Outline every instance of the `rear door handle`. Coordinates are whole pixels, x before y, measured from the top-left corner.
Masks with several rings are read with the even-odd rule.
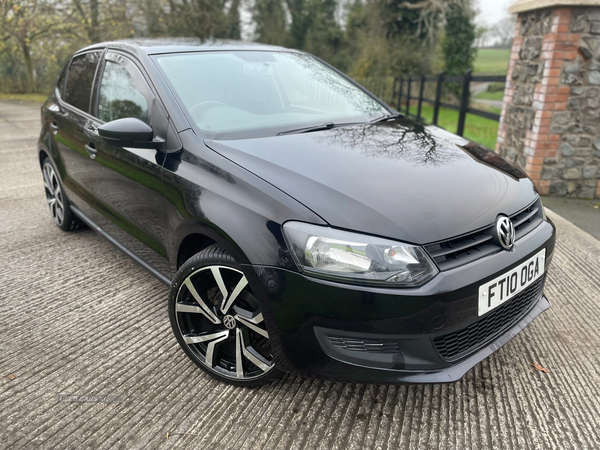
[[[55,123],[57,122],[51,122],[50,125],[53,131],[53,134],[57,134],[59,128],[58,124]]]
[[[85,149],[88,153],[91,159],[95,159],[95,158],[97,154],[97,149],[96,149],[94,144],[92,143],[91,143],[84,146]]]

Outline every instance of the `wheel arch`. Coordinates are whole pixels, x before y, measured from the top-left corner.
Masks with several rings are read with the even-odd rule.
[[[199,252],[213,244],[218,244],[229,252],[239,264],[249,264],[247,256],[231,237],[221,230],[191,219],[185,221],[172,233],[170,257],[170,264],[173,274],[189,259]]]
[[[58,163],[59,163],[58,159],[59,155],[55,147],[55,144],[51,133],[44,123],[38,142],[38,157],[41,170],[43,162],[46,157],[50,159],[57,169],[59,169]],[[61,170],[57,171],[62,175],[60,171]]]
[[[184,237],[181,241],[178,247],[176,259],[176,265],[175,269],[177,270],[188,260],[193,256],[216,242],[211,238],[204,234],[195,232]]]
[[[41,170],[43,167],[43,163],[46,158],[51,158],[48,151],[44,148],[40,148],[38,153],[40,168]]]

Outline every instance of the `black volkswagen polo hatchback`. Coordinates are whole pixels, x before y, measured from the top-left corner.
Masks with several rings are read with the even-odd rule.
[[[333,379],[386,383],[434,383],[456,381],[477,363],[502,346],[549,306],[543,292],[546,272],[554,251],[555,227],[546,217],[538,193],[524,173],[487,149],[442,130],[404,118],[343,74],[308,54],[287,49],[234,42],[144,41],[97,44],[79,51],[69,61],[43,108],[39,155],[48,204],[56,225],[66,231],[89,225],[170,287],[168,311],[173,331],[183,351],[198,366],[219,380],[246,386],[260,385],[286,372],[308,373]]]

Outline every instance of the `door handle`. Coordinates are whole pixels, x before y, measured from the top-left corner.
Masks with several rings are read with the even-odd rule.
[[[53,134],[57,134],[59,128],[58,124],[55,123],[57,122],[51,122],[50,125],[53,131]]]
[[[88,144],[87,143],[84,147],[86,151],[87,151],[91,159],[95,159],[95,158],[97,154],[97,149],[96,149],[94,144],[92,143]]]

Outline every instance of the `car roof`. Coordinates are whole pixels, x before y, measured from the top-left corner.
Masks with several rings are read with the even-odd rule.
[[[148,55],[185,52],[210,51],[246,51],[250,50],[261,51],[297,51],[282,47],[243,41],[188,38],[144,38],[142,39],[131,39],[105,42],[91,45],[80,50],[80,52],[90,50],[96,48],[105,48],[105,47],[124,50],[136,54],[143,54]]]

